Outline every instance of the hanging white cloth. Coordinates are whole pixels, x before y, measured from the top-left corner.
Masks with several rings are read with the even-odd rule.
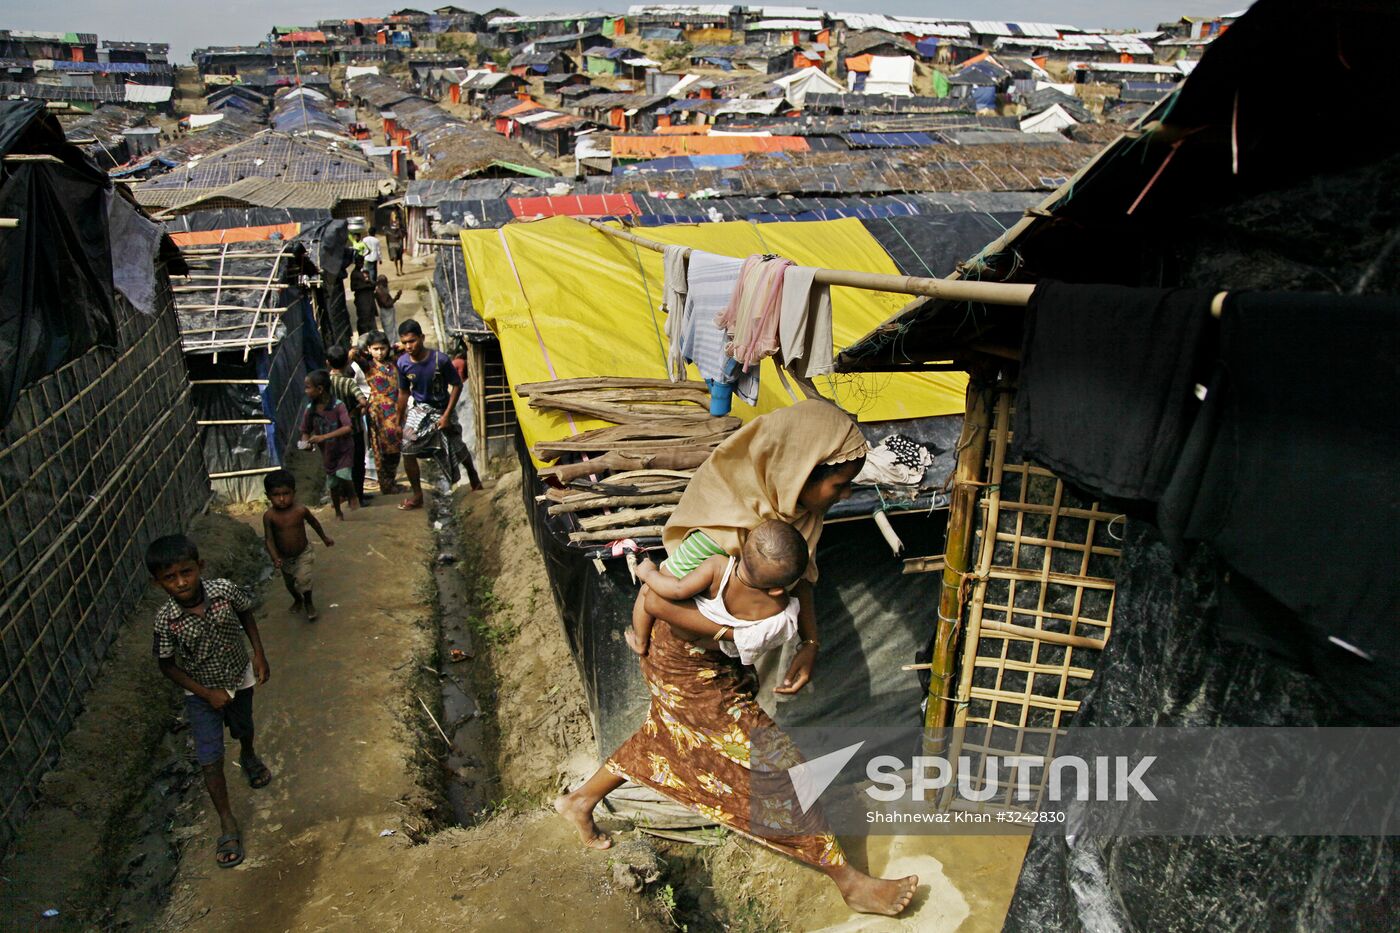
[[[671,382],[682,382],[686,377],[686,360],[683,349],[686,331],[688,311],[686,297],[688,288],[687,275],[686,247],[672,245],[666,247],[663,254],[664,277],[663,284],[663,310],[666,314],[665,331],[669,339],[668,360],[668,376]]]
[[[834,372],[834,343],[832,329],[832,313],[829,286],[815,284],[816,268],[792,265],[785,273],[781,298],[778,335],[783,361],[790,371],[803,379]]]

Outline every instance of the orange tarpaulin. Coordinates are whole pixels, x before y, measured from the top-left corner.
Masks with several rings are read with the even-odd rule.
[[[526,98],[519,104],[497,115],[501,117],[508,117],[523,114],[529,110],[540,109],[540,105],[536,104],[533,100]]]
[[[866,54],[847,58],[845,62],[846,69],[851,72],[868,73],[871,67],[871,61],[873,57],[871,54]]]
[[[633,158],[648,159],[672,156],[734,154],[783,151],[810,151],[806,139],[802,137],[780,137],[707,135],[703,136],[614,136],[611,141],[613,158]]]
[[[178,247],[257,241],[267,240],[272,234],[279,233],[284,240],[293,238],[299,234],[301,226],[297,221],[282,224],[233,228],[206,231],[178,232],[170,234],[172,240]]]

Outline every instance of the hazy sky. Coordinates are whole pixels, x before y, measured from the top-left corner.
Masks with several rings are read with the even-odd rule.
[[[329,0],[64,0],[0,0],[0,28],[96,32],[100,38],[170,42],[174,61],[188,64],[191,49],[204,45],[253,44],[263,38],[273,24],[308,25],[320,19],[382,15],[413,2],[402,0],[394,7],[369,2],[333,2]],[[937,17],[1061,22],[1087,28],[1149,27],[1188,13],[1223,13],[1245,6],[1246,0],[1016,0],[940,0],[934,3],[893,0],[835,0],[811,5],[832,9]],[[489,0],[472,4],[458,0],[457,5],[471,10],[504,6],[523,14],[565,10],[604,9],[625,10],[632,0],[615,0],[591,6],[584,0],[573,4],[551,0]],[[447,0],[427,0],[426,9],[441,5]],[[803,0],[774,0],[789,5],[800,5]]]

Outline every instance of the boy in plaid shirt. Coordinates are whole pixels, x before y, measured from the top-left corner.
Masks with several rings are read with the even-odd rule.
[[[161,672],[185,691],[185,706],[205,784],[222,824],[216,847],[216,865],[231,869],[244,859],[240,828],[231,813],[223,768],[225,726],[241,744],[241,765],[252,788],[266,787],[273,775],[255,753],[252,705],[254,684],[266,683],[271,674],[252,612],[253,596],[245,589],[225,579],[202,580],[204,564],[193,541],[181,534],[159,538],[148,547],[145,561],[155,584],[171,598],[155,613],[154,648]],[[243,638],[245,633],[254,650],[250,660]]]

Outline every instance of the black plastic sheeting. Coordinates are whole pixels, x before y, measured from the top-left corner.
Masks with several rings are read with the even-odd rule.
[[[351,253],[348,243],[348,222],[343,219],[326,219],[314,222],[303,222],[302,230],[295,240],[306,245],[309,255],[319,271],[321,283],[317,289],[314,302],[317,327],[324,344],[349,347],[352,335],[351,317],[347,302],[345,281],[348,275]]]
[[[1052,931],[1149,930],[1159,933],[1219,929],[1259,931],[1396,929],[1400,906],[1395,884],[1400,866],[1400,837],[1078,837],[1071,843],[1056,833],[1038,834],[1031,843],[1004,929],[1010,933]],[[1216,574],[1209,555],[1201,551],[1184,571],[1175,566],[1160,533],[1149,524],[1129,522],[1118,568],[1114,631],[1074,722],[1075,726],[1347,726],[1363,724],[1324,694],[1321,683],[1260,649],[1223,641],[1215,626]]]
[[[903,274],[924,277],[943,277],[955,271],[957,265],[1000,236],[1023,217],[1020,211],[991,213],[970,211],[959,213],[887,217],[876,219],[863,219],[862,223],[889,255]]]
[[[506,199],[502,198],[490,200],[475,199],[471,200],[446,200],[439,202],[435,208],[442,224],[454,224],[461,228],[497,228],[513,220],[515,215]]]
[[[330,211],[322,209],[250,207],[246,208],[228,208],[190,212],[165,221],[167,228],[173,232],[208,231],[246,227],[269,226],[292,222],[298,222],[308,225],[331,219]]]
[[[116,328],[106,204],[109,183],[105,175],[88,163],[34,162],[7,162],[0,185],[0,216],[19,219],[20,227],[0,235],[0,357],[7,361],[8,372],[0,381],[0,426],[8,422],[21,389],[96,346],[116,346]],[[56,121],[45,116],[42,105],[25,102],[0,102],[0,154],[6,153],[37,123],[63,138]]]
[[[473,304],[462,249],[454,246],[439,248],[436,253],[434,276],[434,286],[440,299],[446,324],[450,333],[463,336],[469,341],[478,342],[491,341],[497,339],[476,311]]]
[[[819,725],[906,726],[919,724],[925,690],[916,674],[898,670],[928,648],[934,631],[933,607],[938,581],[936,575],[902,573],[902,559],[894,557],[872,520],[827,523],[816,557],[822,573],[816,590],[823,650],[813,685],[795,697],[776,697],[776,720],[783,726]],[[524,466],[523,495],[535,541],[544,559],[553,595],[587,694],[600,755],[606,755],[632,734],[645,718],[649,695],[634,655],[622,639],[637,591],[622,560],[607,560],[602,575],[582,550],[568,546],[563,522],[534,499],[540,483],[517,434],[517,452]],[[946,511],[892,512],[892,524],[906,545],[905,556],[941,554],[946,524]],[[785,654],[777,666],[783,670],[789,659]]]

